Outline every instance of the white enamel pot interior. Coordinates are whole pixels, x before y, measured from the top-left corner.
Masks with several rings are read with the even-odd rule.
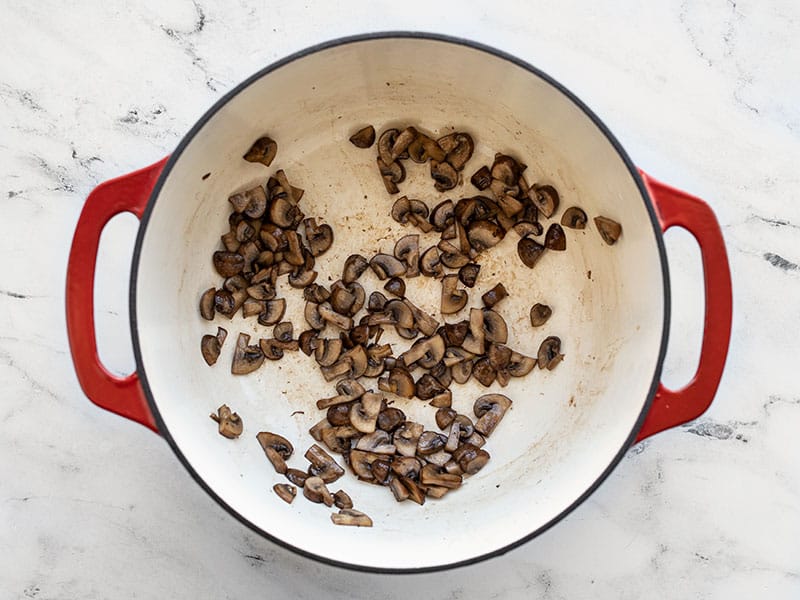
[[[133,274],[134,341],[140,376],[160,429],[194,477],[232,514],[269,538],[317,559],[361,569],[385,571],[431,570],[499,554],[546,529],[587,496],[610,471],[633,440],[659,376],[665,335],[666,273],[661,238],[650,203],[629,160],[597,118],[557,83],[514,59],[464,42],[423,36],[385,35],[345,40],[312,49],[264,70],[226,96],[201,120],[172,156],[150,201],[137,242]],[[333,384],[325,382],[312,359],[297,351],[246,376],[232,376],[229,367],[238,332],[248,332],[256,339],[272,335],[252,319],[203,321],[197,312],[199,294],[222,283],[210,259],[227,227],[228,195],[261,183],[277,168],[284,168],[291,182],[305,190],[300,207],[335,228],[335,245],[316,262],[320,284],[338,280],[344,258],[351,254],[391,253],[395,240],[411,231],[390,219],[391,199],[376,172],[376,149],[356,149],[347,138],[364,124],[385,127],[412,124],[437,136],[455,130],[470,132],[477,145],[460,184],[447,198],[476,195],[468,177],[497,152],[510,153],[528,165],[527,180],[555,185],[561,195],[561,208],[580,205],[591,218],[600,214],[621,222],[625,232],[615,247],[604,244],[592,223],[583,231],[566,229],[567,252],[548,252],[532,271],[519,262],[514,232],[482,258],[482,270],[467,306],[480,306],[480,294],[501,281],[511,294],[498,308],[510,326],[509,345],[533,357],[545,336],[559,335],[566,358],[553,372],[536,370],[500,389],[513,400],[513,407],[485,446],[493,459],[458,490],[424,504],[397,503],[387,489],[357,481],[350,472],[331,487],[345,489],[375,524],[371,529],[332,526],[329,509],[299,497],[289,506],[270,490],[285,479],[274,471],[255,438],[259,430],[284,434],[296,447],[288,466],[307,468],[303,453],[313,441],[307,430],[325,414],[315,408],[316,399],[334,395]],[[425,167],[407,161],[408,177],[400,192],[433,204],[441,200]],[[244,435],[233,441],[220,437],[208,415],[225,402],[244,419]],[[270,169],[243,161],[242,155],[255,139],[267,133],[279,143],[278,156]],[[408,280],[408,296],[426,311],[438,314],[440,285],[423,277]],[[218,363],[209,369],[198,350],[201,335],[215,332],[218,324],[230,332]],[[453,388],[456,411],[472,416],[473,400],[489,390],[472,381]],[[434,410],[421,400],[394,399],[408,416],[435,430]],[[304,331],[301,295],[282,279],[281,290],[289,300],[286,318]],[[537,301],[553,306],[553,316],[543,328],[531,328],[528,309]],[[361,279],[368,293],[384,285],[369,271]],[[423,236],[423,248],[436,242],[436,233]],[[466,319],[467,308],[447,321]]]

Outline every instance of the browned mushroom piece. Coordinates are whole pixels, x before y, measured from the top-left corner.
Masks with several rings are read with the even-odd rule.
[[[373,527],[373,522],[369,516],[362,512],[351,508],[340,509],[339,514],[335,513],[331,514],[331,519],[334,525],[364,527]]]
[[[479,264],[473,263],[469,263],[464,265],[459,269],[458,278],[466,287],[470,288],[474,287],[481,268]]]
[[[551,250],[562,251],[566,249],[566,238],[562,227],[556,223],[552,223],[548,229],[545,238],[545,247]]]
[[[497,371],[486,356],[475,361],[473,365],[472,372],[473,377],[483,385],[483,386],[488,387],[496,380],[497,375]]]
[[[487,308],[491,308],[509,295],[505,287],[502,283],[497,283],[494,287],[484,294],[482,296],[482,301]]]
[[[323,367],[329,367],[338,361],[341,355],[343,348],[343,344],[341,338],[326,338],[319,341],[314,351],[316,360],[319,365]]]
[[[213,255],[213,263],[216,270],[222,277],[229,277],[240,273],[244,267],[244,258],[238,253],[223,251],[216,251]]]
[[[545,369],[552,370],[563,360],[564,356],[560,351],[561,345],[561,339],[555,336],[549,336],[540,345],[537,355],[539,369]]]
[[[427,401],[446,391],[443,385],[434,377],[429,373],[425,373],[416,383],[416,395],[419,399]]]
[[[430,173],[435,182],[435,190],[443,192],[454,188],[458,183],[459,178],[456,170],[449,162],[430,160]]]
[[[505,233],[499,225],[491,221],[485,220],[479,220],[470,224],[467,230],[467,238],[471,247],[478,252],[491,248],[498,244],[503,238]]]
[[[202,294],[199,305],[201,317],[209,321],[213,320],[215,311],[214,306],[214,302],[216,291],[217,290],[213,287],[207,290]]]
[[[485,438],[479,433],[476,430],[473,434],[464,439],[464,443],[468,443],[473,445],[477,447],[482,447],[486,442]]]
[[[517,220],[512,227],[517,234],[522,238],[530,236],[540,236],[543,232],[543,227],[541,223],[524,220]]]
[[[375,478],[372,472],[372,466],[376,461],[385,459],[385,455],[377,454],[355,449],[349,451],[349,465],[353,472],[357,475],[359,479],[366,481],[374,481]]]
[[[233,357],[231,368],[231,373],[235,375],[241,375],[250,373],[256,370],[263,364],[264,356],[259,346],[255,346],[249,345],[250,335],[242,333],[240,333],[238,337]]]
[[[320,305],[312,302],[307,302],[304,311],[304,316],[307,323],[311,328],[317,331],[321,331],[325,328],[327,321],[323,319],[319,310]]]
[[[249,298],[244,301],[242,308],[242,313],[243,317],[248,318],[254,316],[259,315],[266,310],[266,301]]]
[[[398,427],[406,420],[406,416],[401,409],[394,407],[388,407],[381,410],[378,416],[376,426],[380,429],[389,433],[393,432]]]
[[[449,407],[445,407],[437,410],[435,417],[436,422],[438,427],[443,430],[449,426],[453,423],[457,415],[456,411]]]
[[[333,231],[329,224],[325,224],[317,225],[315,218],[308,218],[304,220],[305,232],[309,250],[314,257],[321,255],[331,247],[334,239]]]
[[[359,148],[364,149],[371,147],[375,141],[376,136],[374,126],[369,125],[361,129],[360,129],[349,138],[349,141],[355,146]]]
[[[446,472],[443,468],[433,464],[427,464],[422,469],[420,475],[420,483],[425,486],[429,485],[451,489],[455,489],[461,486],[463,476]]]
[[[315,350],[319,334],[319,332],[313,329],[311,329],[303,332],[298,336],[299,348],[305,355],[310,356]]]
[[[445,351],[445,344],[443,338],[437,334],[433,336],[419,339],[404,353],[400,355],[399,359],[409,368],[415,364],[423,368],[430,368],[443,359]]]
[[[440,258],[441,263],[445,266],[452,269],[458,269],[470,262],[470,256],[461,253],[460,249],[447,240],[441,240],[437,246],[441,253]]]
[[[285,198],[277,197],[271,201],[269,209],[269,216],[272,223],[281,228],[288,229],[293,227],[296,219],[301,214],[297,206]]]
[[[485,336],[486,334],[484,326],[484,311],[476,308],[471,308],[469,316],[469,331],[461,345],[463,349],[477,356],[484,354],[485,348]]]
[[[336,311],[333,308],[329,302],[326,302],[318,305],[317,310],[321,318],[326,322],[345,330],[350,330],[353,326],[353,320],[351,317],[340,314]],[[309,325],[313,326],[309,321]]]
[[[423,253],[420,258],[420,269],[423,275],[430,277],[439,278],[444,277],[444,270],[442,266],[438,249],[436,246],[432,246]]]
[[[238,414],[231,411],[227,405],[223,403],[217,410],[216,414],[212,413],[209,417],[218,424],[218,431],[220,435],[229,439],[234,439],[239,437],[243,430],[243,424],[242,420]]]
[[[319,477],[326,483],[330,483],[340,478],[344,473],[344,469],[323,449],[316,444],[312,444],[306,452],[304,456],[311,464],[309,468],[309,475]]]
[[[401,482],[408,492],[408,498],[420,505],[424,505],[425,501],[425,493],[421,486],[416,482],[408,478],[401,478]]]
[[[308,478],[307,478],[303,487],[303,493],[306,498],[312,502],[317,503],[323,503],[329,507],[333,505],[334,500],[325,483],[320,477],[313,476]]]
[[[309,477],[308,473],[294,468],[289,468],[285,474],[285,477],[292,483],[300,487],[303,487],[307,478]]]
[[[322,441],[322,432],[332,429],[331,425],[324,416],[320,421],[313,425],[309,430],[309,434],[317,441]]]
[[[242,221],[235,227],[235,235],[238,242],[243,243],[251,241],[254,239],[256,232],[252,225],[247,221]]]
[[[472,138],[469,134],[462,132],[457,132],[453,134],[455,144],[447,144],[448,147],[452,145],[451,149],[447,151],[445,160],[457,171],[461,171],[467,162],[472,156],[474,149],[474,143]]]
[[[285,343],[275,339],[269,338],[271,339],[261,339],[259,342],[259,346],[265,358],[269,360],[280,360],[284,355],[284,349]]]
[[[259,324],[266,326],[271,326],[277,324],[284,316],[286,309],[286,300],[283,298],[277,298],[277,299],[266,301],[266,306],[263,312],[259,315],[258,320]]]
[[[356,449],[370,452],[378,454],[392,455],[396,453],[396,448],[392,441],[390,434],[382,429],[377,429],[371,433],[366,434],[359,438],[355,447]]]
[[[379,279],[384,280],[391,277],[395,277],[404,275],[406,270],[405,265],[392,255],[379,253],[370,260],[369,265]]]
[[[226,250],[230,252],[236,252],[239,248],[241,244],[236,238],[236,231],[232,229],[220,237],[222,243]]]
[[[452,393],[449,389],[445,389],[444,391],[433,396],[430,400],[429,405],[435,408],[450,407],[452,404]],[[443,386],[447,387],[440,378],[436,378]],[[449,376],[449,381],[447,385],[453,380]],[[446,373],[450,374],[450,369],[448,368]]]
[[[417,445],[421,435],[424,431],[424,425],[417,423],[408,421],[394,431],[393,440],[397,453],[402,456],[409,457],[414,457],[417,452]]]
[[[267,457],[277,472],[281,474],[286,474],[288,468],[285,461],[290,458],[294,450],[292,444],[284,437],[274,433],[264,431],[258,433],[256,437]]]
[[[492,178],[501,182],[507,186],[513,186],[517,184],[521,170],[518,162],[511,156],[500,154],[496,154],[491,170],[491,174]]]
[[[403,298],[405,296],[406,288],[405,282],[402,278],[398,277],[393,277],[388,280],[384,286],[384,289],[391,294],[399,298]]]
[[[464,472],[469,475],[473,475],[482,469],[486,465],[490,458],[489,453],[482,449],[466,442],[458,448],[453,454],[453,458]]]
[[[453,224],[454,220],[454,203],[449,199],[440,203],[433,208],[430,214],[429,221],[433,227],[433,229],[439,232],[443,232],[447,227]]]
[[[537,364],[537,359],[532,358],[515,351],[512,351],[508,364],[505,369],[511,377],[521,377],[527,375]]]
[[[343,285],[332,286],[331,290],[330,305],[336,312],[342,315],[347,316],[356,312],[357,311],[351,311],[356,301],[356,296],[352,293]]]
[[[517,247],[518,254],[523,264],[529,268],[533,268],[538,261],[539,261],[545,250],[545,247],[530,237],[524,237],[519,240]]]
[[[263,282],[247,287],[246,290],[247,294],[252,298],[258,300],[271,300],[275,298],[276,294],[275,287],[268,283]]]
[[[485,335],[485,341],[498,344],[506,344],[508,337],[508,330],[506,322],[499,313],[491,309],[484,309],[483,314],[483,324]]]
[[[540,303],[536,303],[531,307],[530,314],[530,319],[532,327],[538,327],[546,323],[552,314],[552,310],[550,306]]]
[[[390,155],[393,161],[395,161],[399,158],[403,157],[411,143],[417,138],[418,134],[417,130],[413,126],[407,127],[396,136],[392,145]]]
[[[267,135],[256,140],[243,157],[247,162],[260,162],[269,168],[277,153],[277,143]]]
[[[406,297],[403,301],[410,310],[412,314],[415,325],[423,335],[430,336],[434,334],[439,326],[439,324],[434,317],[421,309],[415,305],[409,300]]]
[[[350,424],[349,415],[350,408],[349,404],[335,404],[327,409],[326,417],[329,423],[336,427]]]
[[[304,190],[294,187],[289,183],[284,171],[281,169],[276,171],[272,180],[277,182],[283,193],[285,193],[287,199],[294,204],[297,204],[301,198],[304,192]],[[268,188],[271,188],[268,180]],[[296,224],[299,224],[299,219]],[[274,194],[277,196],[280,194]]]
[[[345,426],[331,427],[322,430],[320,434],[321,441],[333,452],[344,454],[350,452],[352,445],[351,441],[361,435],[356,429],[349,425]]]
[[[491,343],[489,346],[486,358],[488,358],[489,362],[498,372],[506,368],[510,363],[513,351],[506,346],[500,343]]]
[[[598,216],[594,218],[594,222],[601,237],[606,244],[610,245],[614,245],[622,234],[622,226],[617,222],[604,216]]]
[[[491,183],[492,177],[490,169],[486,165],[482,165],[472,176],[470,180],[473,185],[478,189],[482,191],[489,187]]]
[[[344,509],[348,509],[353,507],[353,502],[349,495],[343,490],[339,490],[333,494],[334,504],[337,508]]]
[[[563,214],[560,222],[562,226],[580,230],[585,229],[588,220],[585,211],[575,205],[571,207],[567,208]]]
[[[417,454],[424,456],[430,455],[443,449],[447,442],[447,438],[442,434],[432,431],[423,431],[418,440],[417,445]]]
[[[384,311],[386,304],[388,300],[380,291],[375,291],[370,294],[369,299],[367,305],[367,311],[371,313],[378,313]]]
[[[468,300],[468,294],[466,290],[458,288],[458,276],[454,274],[444,276],[442,280],[441,307],[441,313],[445,315],[457,313],[464,308]]]
[[[402,482],[399,478],[394,478],[390,480],[388,485],[397,502],[401,502],[409,498],[409,490]]]
[[[457,347],[462,345],[469,331],[470,325],[468,320],[463,320],[456,323],[450,323],[446,324],[440,329],[439,333],[445,341],[447,346]]]
[[[396,129],[391,128],[384,131],[379,137],[377,147],[379,157],[387,164],[388,164],[394,161],[392,157],[392,148],[400,131]]]
[[[210,366],[215,364],[219,356],[223,344],[227,336],[227,332],[224,328],[218,327],[217,334],[213,335],[207,334],[202,337],[201,342],[201,353],[206,363]]]
[[[377,164],[386,189],[389,194],[394,194],[399,193],[398,183],[402,183],[405,179],[406,174],[403,165],[399,162],[394,162],[386,163],[381,157],[377,157]]]
[[[293,485],[280,483],[273,486],[273,491],[283,500],[287,503],[291,504],[296,496],[297,492],[297,488]]]
[[[406,268],[405,276],[411,278],[419,275],[419,260],[420,256],[419,247],[419,234],[409,234],[399,239],[396,243],[394,249],[394,254],[395,258],[404,263]]]
[[[380,411],[383,398],[380,394],[376,394],[371,392],[366,392],[359,400],[352,405],[350,413],[350,422],[354,428],[363,433],[371,433],[375,431],[376,427],[377,418]]]
[[[557,191],[553,186],[547,185],[533,187],[530,194],[531,199],[538,210],[541,213],[547,218],[551,218],[558,209],[559,205],[559,195]]]
[[[487,394],[478,398],[475,402],[473,408],[475,414],[478,419],[475,423],[475,430],[488,438],[502,419],[513,402],[507,396],[500,394]]]

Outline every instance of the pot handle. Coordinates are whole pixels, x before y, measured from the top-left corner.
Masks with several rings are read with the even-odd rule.
[[[707,410],[716,392],[721,379],[728,350],[732,324],[732,292],[730,271],[724,242],[718,222],[710,207],[700,199],[666,185],[639,171],[655,205],[663,232],[674,226],[683,227],[694,236],[700,246],[704,275],[705,301],[704,332],[698,368],[690,383],[680,390],[671,390],[660,384],[649,412],[637,437],[636,442],[666,429],[694,420]]]
[[[141,219],[154,185],[166,162],[166,158],[150,166],[102,183],[89,194],[77,223],[68,263],[66,281],[66,318],[69,343],[78,380],[87,397],[98,406],[144,425],[158,433],[157,427],[136,372],[124,377],[116,377],[101,364],[97,351],[94,317],[94,287],[96,260],[101,232],[110,219],[121,212],[129,212]]]

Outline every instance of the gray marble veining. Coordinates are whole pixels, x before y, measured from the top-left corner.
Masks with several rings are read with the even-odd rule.
[[[796,365],[800,342],[800,169],[800,8],[794,0],[633,3],[531,2],[459,3],[259,3],[244,1],[42,2],[4,4],[0,24],[0,356],[0,598],[415,598],[799,598],[800,594],[800,394]],[[98,182],[151,163],[168,153],[203,111],[236,83],[269,62],[308,45],[340,35],[386,29],[422,29],[471,38],[511,52],[551,73],[583,98],[607,123],[639,165],[661,179],[705,198],[716,212],[726,237],[734,281],[734,328],[728,367],[714,405],[700,420],[650,439],[632,449],[607,482],[567,519],[534,541],[502,557],[448,574],[380,576],[342,571],[302,559],[262,539],[228,516],[189,478],[164,442],[148,431],[96,408],[82,394],[72,369],[64,325],[64,272],[72,233],[86,195]],[[127,332],[127,272],[135,221],[114,223],[102,259],[118,270],[99,285],[98,316],[106,364],[121,374],[133,365]],[[700,324],[697,254],[684,236],[672,236],[668,245],[676,305],[665,380],[677,385],[692,375]]]

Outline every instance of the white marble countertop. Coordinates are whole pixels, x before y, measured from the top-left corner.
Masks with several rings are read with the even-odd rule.
[[[385,4],[338,1],[327,8],[309,3],[208,2],[204,0],[64,3],[47,0],[4,4],[0,28],[0,412],[0,598],[418,598],[799,598],[800,586],[800,385],[796,376],[800,318],[800,43],[800,9],[794,0],[633,3],[525,2]],[[86,195],[98,182],[151,163],[170,152],[196,119],[226,90],[268,63],[311,44],[342,35],[388,29],[428,30],[471,38],[520,56],[564,82],[602,117],[638,164],[659,178],[706,199],[715,210],[726,237],[734,281],[734,327],[727,369],[714,405],[699,421],[657,436],[633,448],[604,485],[568,518],[535,540],[502,557],[447,574],[396,576],[361,574],[314,563],[271,544],[229,517],[187,474],[163,440],[139,426],[96,408],[84,397],[73,372],[64,325],[64,276],[71,236]],[[105,363],[121,374],[134,365],[127,330],[127,274],[137,221],[131,217],[114,220],[105,233],[98,284],[98,334]],[[698,352],[702,310],[699,261],[686,233],[667,235],[675,308],[665,380],[675,386],[689,378]]]

